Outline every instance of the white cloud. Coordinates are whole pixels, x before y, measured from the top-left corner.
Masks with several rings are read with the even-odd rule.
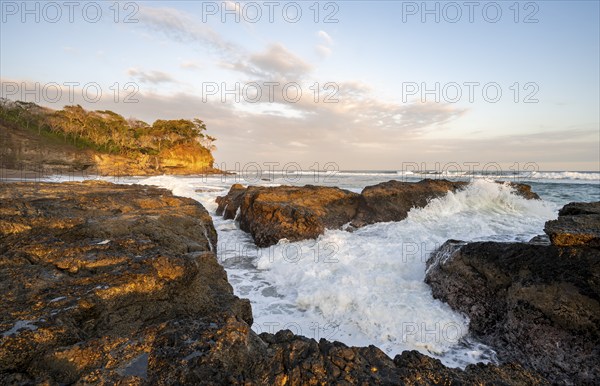
[[[130,68],[127,70],[127,74],[135,78],[139,81],[143,83],[159,84],[160,83],[170,83],[175,82],[172,76],[164,72],[160,71],[146,71],[140,70],[136,68]]]
[[[322,41],[314,47],[318,55],[323,58],[330,56],[332,52],[331,46],[333,45],[333,40],[331,36],[326,32],[320,29],[316,34],[318,38]]]
[[[180,67],[183,69],[193,70],[201,68],[200,67],[200,66],[197,62],[188,60],[185,60],[180,63]]]
[[[218,52],[225,55],[237,52],[237,47],[233,44],[224,40],[219,34],[207,25],[202,23],[196,22],[191,15],[175,9],[165,7],[157,8],[144,6],[140,6],[139,18],[140,22],[155,30],[161,31],[174,40],[181,42],[197,42],[211,47],[218,50]]]
[[[323,45],[317,45],[315,48],[320,57],[326,57],[330,56],[332,51],[331,48]]]
[[[438,134],[433,138],[422,137],[419,133],[438,130],[446,123],[458,118],[462,112],[440,104],[396,104],[375,99],[367,91],[354,93],[352,97],[340,94],[340,104],[317,104],[304,101],[293,106],[311,112],[300,118],[291,118],[287,115],[276,115],[250,110],[240,111],[235,104],[228,104],[215,101],[204,102],[196,95],[180,93],[168,96],[145,92],[138,93],[139,103],[126,104],[114,102],[112,95],[106,93],[98,103],[89,103],[82,99],[80,90],[75,91],[76,101],[68,102],[69,91],[65,88],[62,93],[63,99],[53,104],[41,103],[58,110],[67,104],[79,104],[90,110],[112,110],[126,117],[136,117],[151,123],[154,119],[199,118],[206,122],[209,134],[217,137],[218,150],[215,155],[218,162],[225,162],[231,169],[235,163],[260,162],[298,162],[304,167],[309,167],[314,163],[336,162],[342,169],[399,168],[402,162],[464,162],[468,161],[505,163],[510,165],[514,162],[539,162],[540,169],[556,167],[569,169],[570,165],[578,165],[577,170],[598,168],[591,160],[597,159],[597,127],[592,124],[531,134],[495,136],[487,138],[445,138]],[[6,79],[0,79],[0,83],[26,84],[26,89],[34,89],[33,81]],[[400,124],[387,127],[385,123],[393,122],[398,114],[401,119]],[[380,120],[385,124],[374,124]],[[265,107],[269,104],[258,104]]]
[[[286,47],[279,43],[275,43],[268,46],[266,50],[260,53],[250,55],[249,62],[259,70],[265,73],[276,74],[283,77],[292,76],[300,76],[312,70],[312,66],[286,48]]]
[[[333,45],[333,40],[330,35],[326,32],[322,30],[320,30],[317,32],[317,36],[323,40],[327,45]]]

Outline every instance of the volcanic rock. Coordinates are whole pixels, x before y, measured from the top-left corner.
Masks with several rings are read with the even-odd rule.
[[[592,247],[600,248],[600,202],[594,202],[592,203],[570,203],[563,207],[559,212],[559,216],[557,220],[547,222],[544,229],[553,244],[559,246],[580,246],[584,245]]]
[[[240,209],[238,221],[242,230],[250,233],[259,247],[274,245],[282,239],[293,241],[316,238],[327,229],[338,229],[343,228],[350,230],[370,224],[379,222],[400,221],[406,218],[410,209],[425,207],[432,199],[444,196],[449,192],[455,192],[466,187],[468,183],[443,180],[426,179],[416,183],[393,180],[364,188],[360,195],[343,189],[328,187],[307,185],[303,187],[282,186],[274,187],[262,187],[252,186],[245,188],[239,184],[233,185],[227,195],[216,199],[218,206],[216,213],[227,219],[234,219]],[[508,183],[515,189],[515,193],[529,199],[540,199],[526,184]]]
[[[592,384],[600,378],[600,282],[600,250],[590,247],[589,237],[583,242],[571,242],[569,247],[557,242],[554,236],[553,245],[542,243],[513,243],[485,242],[467,243],[450,240],[430,257],[425,281],[431,286],[434,297],[448,303],[454,309],[464,313],[470,318],[470,333],[496,350],[499,360],[503,362],[518,362],[528,369],[540,373],[553,383],[572,384]],[[599,218],[588,218],[598,206],[594,204],[570,204],[561,210],[559,220],[547,222],[546,229],[557,229],[556,224],[565,224],[565,217],[585,217],[585,221],[576,222],[578,234],[591,234],[600,224]],[[575,223],[568,219],[569,227]]]

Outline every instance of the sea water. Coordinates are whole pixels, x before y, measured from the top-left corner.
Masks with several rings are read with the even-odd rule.
[[[187,177],[164,176],[122,179],[115,182],[155,185],[172,190],[175,195],[190,197],[202,203],[211,214],[218,233],[218,259],[225,268],[236,295],[250,299],[255,322],[252,328],[257,332],[276,332],[285,328],[310,338],[335,340],[354,346],[375,345],[392,357],[406,350],[416,350],[436,358],[451,367],[463,367],[471,363],[496,361],[494,351],[470,337],[468,318],[452,309],[446,304],[433,298],[430,288],[424,282],[426,263],[430,253],[450,238],[468,241],[526,241],[543,232],[544,222],[557,217],[558,208],[571,201],[600,201],[600,173],[570,172],[543,172],[525,175],[421,175],[382,171],[378,172],[346,172],[318,175],[312,172],[278,173],[238,176]],[[433,200],[425,207],[411,210],[404,221],[373,224],[354,231],[328,230],[317,239],[294,242],[283,240],[270,248],[257,248],[249,235],[241,231],[234,220],[224,220],[215,214],[216,207],[215,198],[226,194],[233,183],[269,186],[307,184],[337,186],[359,192],[366,186],[389,180],[418,181],[424,177],[462,179],[472,182],[465,189]],[[510,186],[493,182],[499,180],[529,183],[543,200],[527,200],[515,194]]]

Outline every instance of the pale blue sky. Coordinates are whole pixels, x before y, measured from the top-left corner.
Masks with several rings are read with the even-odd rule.
[[[32,100],[37,92],[26,94],[12,87],[24,83],[98,82],[104,97],[96,103],[85,102],[78,88],[75,101],[90,109],[110,109],[151,122],[159,118],[198,117],[206,121],[210,133],[218,138],[216,160],[229,166],[237,162],[298,162],[306,169],[316,162],[335,162],[343,169],[396,169],[404,162],[497,162],[503,165],[536,161],[541,169],[598,170],[600,166],[599,89],[599,5],[598,1],[474,2],[473,23],[469,22],[468,7],[457,1],[462,17],[455,23],[448,22],[456,10],[446,2],[427,2],[428,9],[439,6],[439,24],[430,13],[423,23],[421,2],[382,1],[314,2],[273,2],[274,22],[269,22],[269,4],[239,2],[240,23],[230,14],[224,24],[220,18],[225,2],[120,2],[116,24],[114,2],[82,3],[75,7],[72,24],[63,2],[61,18],[43,2],[27,2],[28,10],[39,9],[40,19],[37,23],[34,14],[23,15],[22,2],[2,1],[1,5],[0,70],[3,97]],[[212,82],[230,88],[255,81],[264,86],[262,82],[299,83],[303,98],[294,104],[283,99],[279,88],[274,103],[264,99],[258,103],[236,102],[231,94],[223,102],[219,91],[203,101],[203,87]],[[318,82],[321,86],[330,81],[338,86],[337,103],[323,103],[324,89],[317,104],[310,86]],[[440,82],[439,103],[428,93],[428,103],[421,102],[421,94],[403,95],[410,85],[433,87]],[[483,97],[481,87],[491,83],[503,93],[495,104]],[[441,94],[442,88],[451,83],[460,85],[463,98],[453,104],[454,94]],[[66,89],[61,100],[52,103],[38,90],[39,103],[58,108],[68,103]],[[124,83],[135,82],[137,103],[122,103],[132,89],[122,90]],[[102,15],[95,24],[81,14],[87,3],[88,17],[95,17],[94,6],[101,3]],[[472,103],[468,101],[466,82],[478,82]],[[294,18],[295,4],[300,4],[303,14],[295,24],[284,18]],[[119,101],[115,104],[111,84],[120,84]],[[529,92],[535,92],[536,103],[522,103]],[[251,23],[255,8],[263,12],[259,22]],[[519,102],[514,102],[514,83],[520,85]],[[335,23],[323,23],[324,17],[332,12]],[[497,7],[503,14],[492,24]],[[122,23],[133,11],[133,23]],[[524,23],[528,14],[538,22]],[[519,8],[518,23],[513,19]],[[216,8],[217,16],[207,13]],[[318,6],[318,21],[313,20]]]

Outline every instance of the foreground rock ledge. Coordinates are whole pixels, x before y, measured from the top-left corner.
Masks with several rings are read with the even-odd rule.
[[[509,243],[487,242],[467,243],[450,240],[429,258],[426,281],[432,288],[433,296],[450,304],[455,309],[465,313],[470,319],[470,332],[495,349],[501,361],[517,361],[527,368],[541,373],[554,383],[569,384],[595,384],[600,378],[600,247],[594,234],[600,226],[600,216],[596,215],[600,202],[587,204],[581,203],[566,205],[560,212],[558,220],[548,222],[545,227],[552,243],[545,243],[540,236],[528,243]]]
[[[248,302],[234,296],[224,271],[215,258],[216,234],[209,215],[200,204],[189,199],[175,197],[165,190],[141,186],[124,186],[98,182],[54,184],[40,183],[0,184],[0,310],[0,385],[115,384],[139,385],[200,384],[273,384],[277,385],[326,384],[544,384],[543,378],[516,365],[471,365],[464,371],[446,368],[438,361],[414,352],[406,352],[391,359],[376,347],[350,348],[338,342],[320,341],[297,336],[288,331],[257,335],[250,329],[252,318]]]
[[[266,247],[273,245],[283,238],[293,241],[316,238],[327,229],[340,229],[347,225],[349,230],[379,222],[401,221],[406,218],[411,208],[423,208],[433,199],[444,196],[449,192],[455,192],[466,187],[469,182],[453,181],[438,179],[425,179],[418,182],[404,182],[393,180],[364,188],[360,195],[340,188],[308,185],[301,187],[288,186],[264,187],[251,186],[246,188],[239,184],[234,184],[227,195],[216,199],[218,206],[216,214],[221,215],[226,219],[238,219],[241,229],[251,234],[257,246]],[[527,199],[539,199],[538,195],[531,191],[529,184],[509,183],[517,194]]]

